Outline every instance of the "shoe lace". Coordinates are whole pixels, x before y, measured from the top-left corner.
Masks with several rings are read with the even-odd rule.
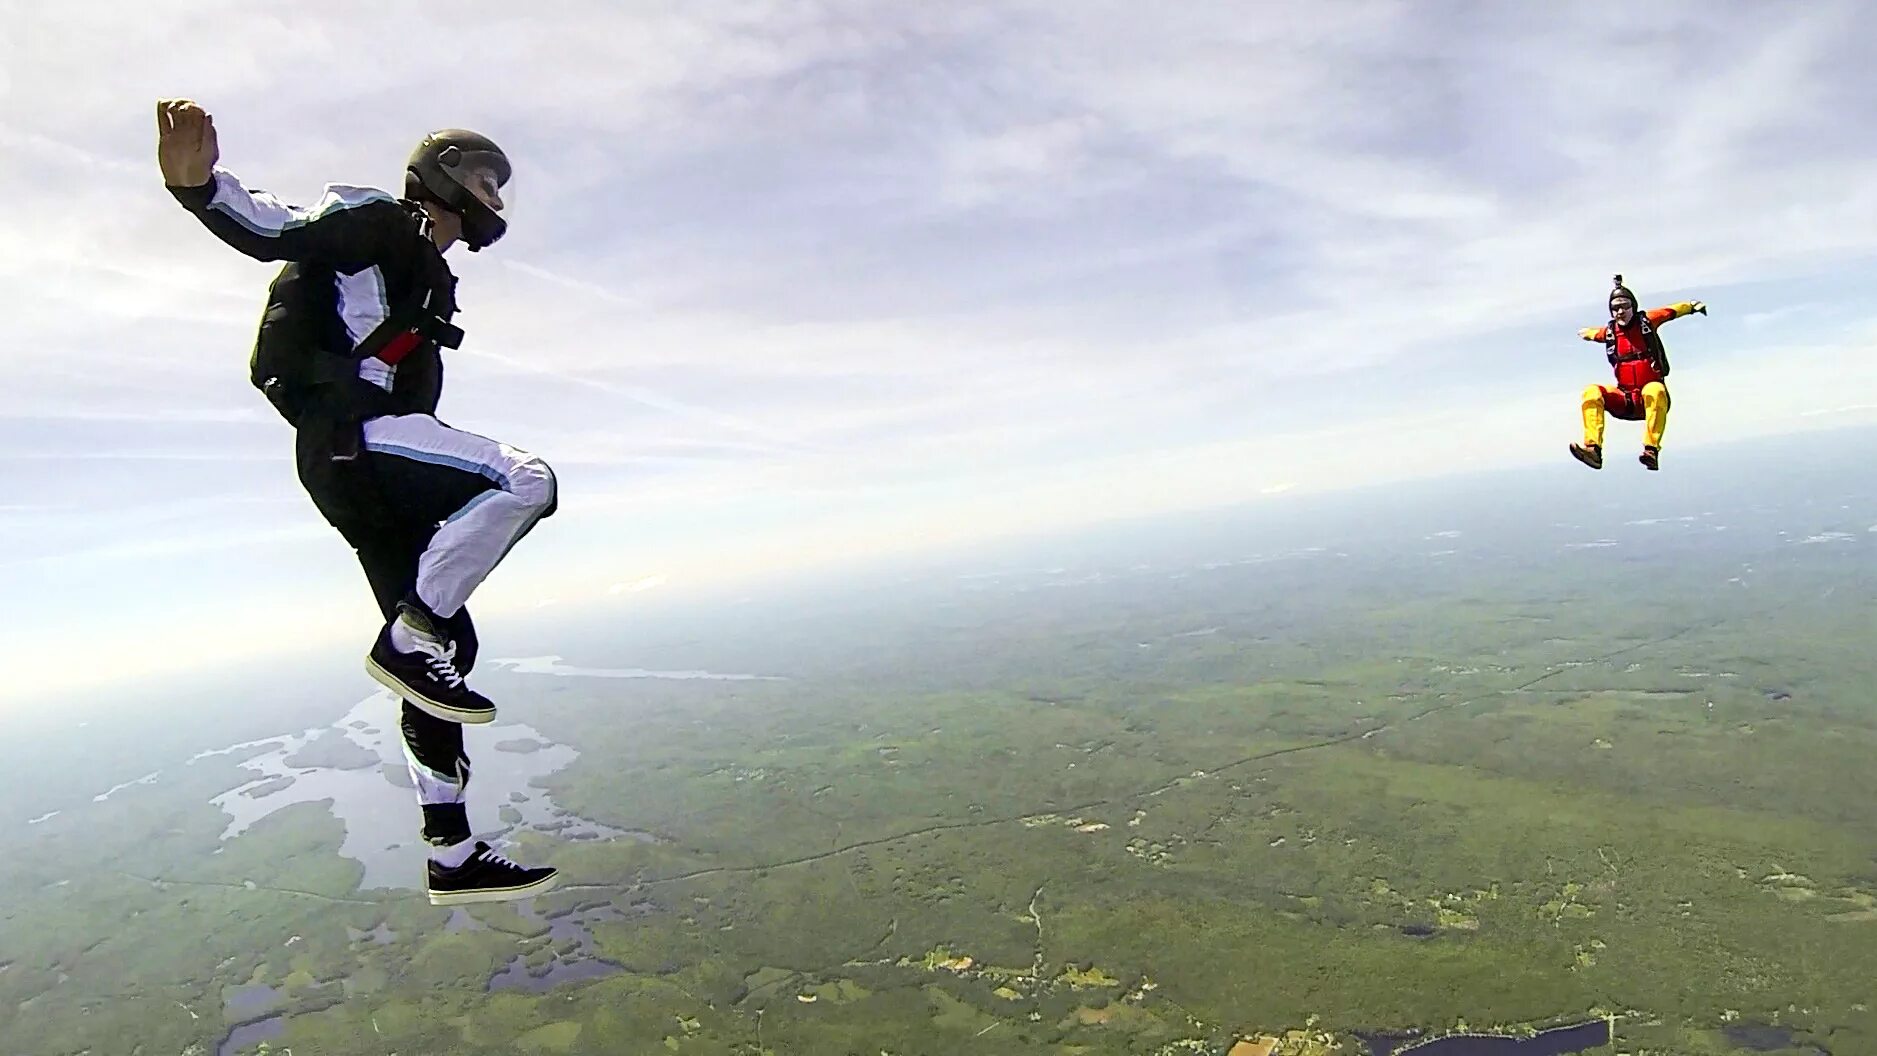
[[[492,848],[485,848],[481,853],[481,857],[487,862],[520,870],[522,866],[499,853]]]
[[[452,688],[460,688],[464,682],[464,677],[456,668],[453,662],[457,646],[453,643],[445,649],[435,652],[425,650],[425,662],[436,677]]]

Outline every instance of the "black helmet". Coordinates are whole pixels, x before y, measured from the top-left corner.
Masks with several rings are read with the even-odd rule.
[[[504,152],[487,137],[465,129],[442,129],[427,135],[411,154],[407,166],[405,195],[415,201],[433,201],[461,218],[464,239],[473,253],[494,243],[505,233],[506,223],[499,213],[470,191],[473,185],[482,184],[486,193],[505,187],[512,174],[511,166]]]
[[[1622,274],[1615,274],[1614,279],[1614,285],[1608,299],[1608,304],[1613,312],[1614,303],[1619,297],[1627,300],[1633,309],[1640,309],[1636,296],[1623,282]]]

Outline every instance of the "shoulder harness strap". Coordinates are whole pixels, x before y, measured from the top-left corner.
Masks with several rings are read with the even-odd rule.
[[[464,335],[463,331],[445,320],[432,306],[433,284],[425,280],[427,276],[411,283],[410,293],[390,310],[386,318],[354,347],[351,355],[354,360],[378,357],[394,363],[426,339],[446,348],[459,348]],[[416,235],[427,243],[432,222],[428,214],[419,208],[411,207],[417,223]]]

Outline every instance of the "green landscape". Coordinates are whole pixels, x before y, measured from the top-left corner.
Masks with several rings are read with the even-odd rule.
[[[533,823],[508,832],[520,855],[561,867],[563,888],[527,903],[451,910],[423,901],[414,849],[405,886],[361,888],[365,868],[339,852],[346,825],[319,800],[279,808],[229,840],[215,798],[256,780],[240,763],[267,748],[149,761],[160,777],[10,831],[0,869],[0,1048],[9,1056],[248,1053],[1215,1054],[1363,1053],[1369,1034],[1519,1033],[1607,1018],[1617,1053],[1877,1053],[1877,664],[1870,647],[1877,498],[1864,445],[1799,478],[1766,468],[1767,491],[1742,490],[1731,458],[1686,456],[1692,481],[1640,499],[1538,481],[1363,497],[1395,512],[1384,524],[1343,510],[1219,515],[1116,537],[1059,565],[1001,557],[988,572],[889,580],[815,604],[778,597],[672,630],[665,648],[623,647],[599,627],[554,649],[564,666],[749,671],[770,680],[559,677],[486,659],[475,678],[532,737],[579,754],[526,789],[471,783],[488,803],[545,795],[559,815],[645,836],[572,840]],[[375,772],[381,760],[330,734],[291,764]],[[534,747],[499,727],[470,737],[478,759]],[[417,824],[395,766],[386,770],[382,809]],[[369,689],[344,679],[315,725],[331,724]],[[233,744],[205,723],[196,751]]]

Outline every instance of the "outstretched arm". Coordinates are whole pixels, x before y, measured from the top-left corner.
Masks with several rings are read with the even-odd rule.
[[[285,203],[266,191],[248,189],[234,174],[219,165],[219,149],[211,117],[195,103],[185,100],[166,100],[158,103],[159,161],[168,191],[224,243],[252,258],[264,261],[319,261],[350,271],[369,263],[379,255],[387,227],[385,209],[402,209],[391,195],[376,190],[329,187],[320,201],[311,209]]]
[[[1646,314],[1651,325],[1658,326],[1667,321],[1693,314],[1707,314],[1707,306],[1701,300],[1690,302],[1679,302],[1666,306],[1650,310]],[[1587,341],[1604,342],[1608,333],[1608,326],[1583,328],[1578,331],[1580,337]]]
[[[1707,314],[1707,306],[1701,300],[1691,302],[1680,302],[1650,310],[1646,315],[1652,325],[1658,326],[1667,321],[1693,314]]]
[[[392,197],[380,191],[328,188],[318,203],[309,208],[284,203],[267,191],[247,189],[233,173],[218,166],[209,182],[198,187],[169,187],[173,196],[223,242],[254,259],[264,261],[319,261],[350,272],[375,260],[385,229],[384,208],[400,208]]]

